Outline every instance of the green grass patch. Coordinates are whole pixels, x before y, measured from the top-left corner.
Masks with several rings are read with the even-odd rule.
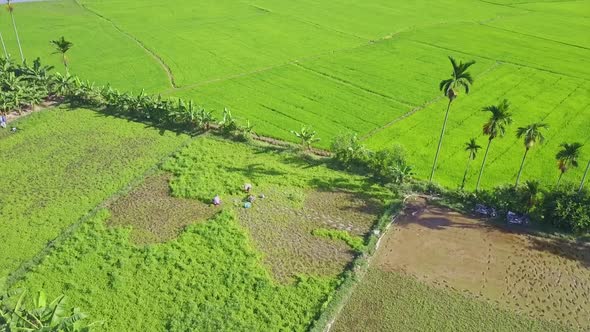
[[[361,252],[365,248],[364,241],[362,237],[352,235],[348,232],[343,230],[339,230],[320,228],[321,229],[316,229],[311,232],[315,236],[326,238],[334,240],[339,240],[344,242],[357,252]]]
[[[98,204],[126,186],[131,181],[144,173],[162,158],[171,153],[187,140],[187,136],[146,128],[145,125],[114,118],[107,118],[95,112],[81,109],[75,110],[53,109],[33,114],[15,124],[20,129],[15,134],[0,129],[0,164],[2,168],[2,184],[0,188],[0,227],[2,234],[0,245],[0,280],[12,272],[22,263],[30,259],[69,226],[73,224]]]
[[[250,241],[231,212],[225,211],[210,221],[191,225],[174,241],[140,248],[131,243],[129,230],[105,227],[105,222],[109,216],[108,211],[103,210],[81,227],[76,234],[60,245],[33,271],[14,286],[34,290],[44,288],[50,297],[64,292],[68,297],[70,304],[81,307],[93,317],[105,320],[104,331],[122,331],[251,330],[276,330],[305,331],[336,284],[336,279],[301,277],[292,285],[280,285],[275,283],[261,264],[259,255],[252,249]]]
[[[220,195],[222,199],[229,199],[233,196],[247,196],[243,191],[244,184],[251,183],[257,191],[259,187],[278,186],[285,187],[289,192],[287,196],[293,204],[301,204],[306,195],[301,191],[306,188],[333,189],[340,189],[357,192],[364,191],[368,195],[384,199],[391,196],[388,191],[376,185],[369,184],[362,176],[347,175],[328,168],[322,159],[303,160],[298,156],[282,149],[264,145],[256,146],[251,146],[213,137],[209,137],[195,140],[163,165],[163,169],[170,172],[175,176],[170,181],[170,186],[174,195],[181,197],[198,199],[209,203],[216,194]]]

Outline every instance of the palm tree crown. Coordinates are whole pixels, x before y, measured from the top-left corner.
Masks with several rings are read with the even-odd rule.
[[[66,70],[66,74],[69,74],[68,61],[66,54],[73,46],[72,42],[68,41],[62,36],[60,39],[56,40],[52,40],[51,43],[55,46],[56,52],[55,50],[54,54],[61,54],[62,56],[62,61]]]
[[[566,172],[570,167],[578,167],[578,159],[580,155],[580,151],[583,145],[583,144],[575,142],[570,144],[568,143],[564,143],[560,144],[561,150],[556,154],[556,158],[558,161],[558,167],[562,173]]]
[[[450,78],[441,81],[439,85],[439,89],[444,92],[445,96],[452,100],[457,97],[457,89],[462,87],[468,95],[470,87],[473,83],[473,79],[470,73],[466,70],[476,62],[474,61],[469,61],[465,63],[461,62],[457,63],[457,62],[453,57],[449,56],[449,59],[453,67],[453,71]]]
[[[477,153],[482,147],[479,145],[477,143],[475,138],[471,138],[469,142],[465,143],[465,151],[469,152],[469,157],[472,161],[473,160],[476,158]]]
[[[524,140],[525,147],[527,150],[533,147],[537,143],[541,144],[544,142],[545,138],[541,130],[544,129],[548,129],[548,125],[544,123],[534,123],[524,127],[519,127],[517,130],[517,138],[523,138]]]
[[[56,53],[65,54],[73,45],[74,44],[68,41],[62,36],[60,39],[56,40],[52,40],[51,42],[56,48],[56,52],[53,53]]]
[[[548,125],[544,123],[534,123],[524,127],[519,127],[517,130],[517,138],[524,138],[525,151],[520,167],[519,171],[516,178],[515,188],[517,188],[520,180],[526,158],[529,151],[536,143],[542,144],[545,139],[541,129],[547,129]]]
[[[482,111],[490,112],[492,113],[489,120],[484,124],[483,129],[483,133],[488,136],[490,140],[491,140],[497,137],[503,137],[505,134],[507,126],[512,123],[512,115],[509,111],[510,105],[509,101],[505,99],[497,105],[493,105],[489,106],[483,108]]]

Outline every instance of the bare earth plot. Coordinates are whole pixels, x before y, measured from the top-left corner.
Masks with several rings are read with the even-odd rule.
[[[590,245],[586,243],[577,243],[564,240],[543,238],[512,229],[503,229],[443,208],[416,203],[407,216],[400,219],[384,238],[366,278],[358,288],[336,323],[335,330],[357,329],[364,324],[374,328],[393,327],[401,328],[405,324],[425,324],[426,328],[487,330],[491,323],[498,324],[498,330],[544,330],[555,324],[551,329],[589,330],[590,326]],[[407,317],[407,310],[401,307],[404,301],[411,301],[416,313],[432,310],[431,316],[436,317],[440,315],[454,322],[429,322],[430,318]],[[478,319],[484,311],[496,312],[498,322]],[[362,307],[374,308],[380,304],[383,308],[372,314]],[[438,313],[442,304],[448,307],[445,313]],[[382,295],[375,290],[380,287],[387,288]],[[527,322],[528,317],[535,319],[535,323]],[[463,314],[457,314],[455,310],[463,310]],[[369,317],[361,317],[363,311]],[[430,296],[433,291],[437,298]],[[514,317],[522,317],[517,322]]]

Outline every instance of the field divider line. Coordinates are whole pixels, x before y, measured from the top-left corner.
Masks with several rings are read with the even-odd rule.
[[[89,8],[78,0],[73,0],[76,4],[84,10],[92,14],[109,23],[118,31],[133,41],[142,49],[156,61],[165,72],[170,84],[173,88],[177,88],[174,76],[171,69],[164,61],[159,55],[150,49],[140,40],[130,33],[122,29],[117,25],[110,19],[94,10]]]
[[[571,47],[578,48],[585,50],[590,50],[590,47],[583,46],[569,43],[549,38],[546,38],[534,35],[521,32],[504,28],[488,24],[483,22],[479,22],[480,25],[494,29],[496,29],[507,32],[531,38],[541,39],[542,40],[556,43]]]
[[[75,222],[60,232],[57,237],[49,241],[45,247],[29,260],[24,262],[15,270],[6,277],[3,284],[0,284],[0,290],[8,289],[15,283],[23,278],[33,268],[41,264],[46,256],[55,248],[67,240],[85,223],[95,216],[100,211],[105,208],[111,203],[127,194],[142,184],[145,178],[158,172],[163,164],[165,162],[193,142],[198,136],[192,136],[183,142],[180,146],[170,153],[159,159],[156,163],[141,174],[137,176],[116,192],[109,196],[85,214]]]
[[[396,123],[405,119],[439,101],[445,98],[444,96],[439,96],[427,101],[421,105],[414,108],[400,116],[392,120],[386,124],[380,127],[376,128],[372,130],[359,138],[363,141],[390,127]],[[492,71],[503,63],[499,61],[495,61],[491,66],[475,77],[481,77],[488,73]]]
[[[357,258],[359,266],[353,271],[353,276],[349,277],[352,283],[350,287],[346,288],[344,286],[345,280],[341,285],[334,293],[340,293],[342,297],[338,301],[335,305],[336,307],[336,311],[332,313],[324,327],[319,326],[315,326],[310,330],[313,332],[330,332],[335,322],[340,315],[341,311],[345,307],[357,286],[362,282],[366,274],[370,268],[373,260],[376,255],[378,250],[381,246],[382,240],[390,230],[400,216],[404,215],[403,212],[405,209],[407,200],[412,197],[421,197],[424,195],[416,194],[408,194],[403,199],[398,209],[394,212],[396,208],[395,202],[384,212],[381,218],[388,218],[389,220],[383,227],[382,231],[377,235],[377,240],[374,246],[368,250],[366,254],[362,255]],[[329,314],[325,310],[323,314]]]
[[[451,48],[445,47],[430,43],[419,40],[412,40],[413,42],[424,45],[443,50],[449,51],[466,55],[474,57],[478,57],[484,59],[498,62],[532,69],[557,75],[586,81],[590,81],[590,79],[583,77],[571,75],[564,73],[548,69],[528,65],[517,62],[506,60],[501,60],[484,55],[471,53]]]
[[[401,35],[420,29],[426,29],[443,25],[462,23],[475,23],[472,21],[460,21],[458,22],[439,22],[423,26],[419,26],[407,27],[378,38],[369,40],[366,42],[358,44],[353,46],[340,48],[284,61],[284,62],[262,67],[252,70],[210,79],[185,85],[178,87],[174,86],[171,88],[161,91],[162,94],[169,94],[175,92],[188,90],[215,83],[222,82],[238,78],[257,74],[293,64],[297,65],[297,63],[315,60],[336,54],[354,51],[362,48],[374,46],[391,40]]]

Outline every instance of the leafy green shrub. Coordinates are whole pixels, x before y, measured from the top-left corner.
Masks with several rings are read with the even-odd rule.
[[[574,232],[581,233],[590,231],[590,197],[587,192],[583,192],[579,193],[571,190],[560,190],[546,192],[542,207],[544,220],[553,225],[561,229]]]
[[[365,165],[370,153],[361,143],[356,133],[346,133],[336,137],[332,140],[330,149],[333,154],[333,159],[340,163],[346,167]]]
[[[10,304],[13,293],[0,296],[0,331],[51,331],[86,332],[91,331],[92,327],[98,325],[98,322],[88,324],[85,320],[88,317],[77,308],[68,310],[66,307],[66,301],[65,296],[61,295],[48,304],[44,291],[40,291],[35,299],[33,299],[33,309],[28,308],[25,304],[27,301],[26,292],[22,291],[16,300],[14,298]]]
[[[363,238],[356,236],[350,235],[350,233],[346,231],[342,230],[329,229],[319,228],[321,229],[316,229],[312,231],[312,235],[316,236],[330,239],[335,240],[339,240],[343,241],[347,244],[354,250],[358,252],[362,252],[365,247]]]

